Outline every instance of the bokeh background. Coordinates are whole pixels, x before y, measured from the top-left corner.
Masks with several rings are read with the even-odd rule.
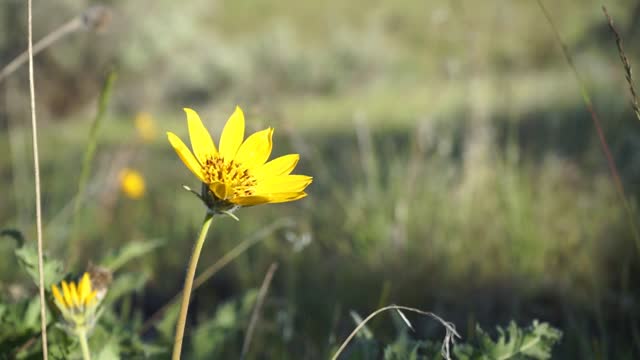
[[[41,152],[45,246],[49,255],[63,259],[68,270],[77,273],[109,252],[135,241],[158,240],[159,248],[125,267],[143,280],[135,293],[115,305],[125,318],[147,319],[180,290],[184,270],[205,209],[180,185],[199,186],[165,140],[167,129],[186,137],[185,106],[196,109],[216,138],[237,103],[245,110],[248,131],[275,127],[274,154],[301,153],[297,172],[315,177],[307,198],[296,203],[241,209],[238,223],[227,217],[215,220],[198,268],[208,267],[242,241],[258,236],[258,241],[193,294],[187,350],[236,358],[250,314],[242,307],[243,296],[260,285],[271,262],[279,263],[252,346],[255,358],[325,359],[355,325],[350,310],[364,317],[378,307],[393,303],[429,310],[454,323],[464,337],[473,333],[476,324],[490,330],[513,319],[524,326],[536,318],[560,328],[565,334],[554,354],[559,358],[592,359],[640,357],[639,247],[635,242],[622,201],[618,197],[580,89],[552,29],[535,1],[472,0],[326,1],[134,1],[114,0],[101,3],[111,13],[101,26],[74,31],[35,57],[35,76]],[[544,1],[594,103],[623,182],[636,227],[640,222],[635,210],[640,191],[640,120],[635,118],[614,40],[601,9],[601,1]],[[0,82],[0,226],[20,229],[29,241],[35,240],[33,178],[26,66]],[[26,2],[17,0],[0,2],[0,64],[5,65],[26,48]],[[68,1],[34,1],[34,37],[40,39],[98,2]],[[96,150],[80,211],[73,215],[82,165],[102,86],[111,70],[117,74],[96,139]],[[632,66],[639,66],[640,4],[618,0],[605,3],[623,37]],[[14,242],[0,241],[0,289],[28,283],[13,259]],[[395,338],[393,321],[383,315],[370,326],[381,343]],[[444,331],[429,319],[416,319],[416,337],[440,339]],[[123,168],[141,175],[144,189],[127,193],[123,187]],[[152,329],[143,336],[151,342],[163,333]],[[26,285],[25,292],[35,294],[35,287]]]

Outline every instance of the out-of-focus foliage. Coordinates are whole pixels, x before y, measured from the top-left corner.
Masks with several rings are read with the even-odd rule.
[[[640,357],[639,254],[572,72],[535,1],[402,0],[390,1],[139,1],[110,0],[113,19],[104,32],[75,32],[38,56],[35,63],[41,156],[47,282],[80,274],[90,262],[116,271],[99,327],[91,338],[92,350],[135,357],[145,353],[164,359],[171,344],[177,310],[172,306],[144,332],[141,327],[178,292],[203,209],[180,185],[199,186],[171,151],[163,133],[183,126],[182,106],[196,107],[215,138],[236,103],[248,112],[247,132],[273,125],[279,153],[301,153],[300,172],[315,177],[305,201],[269,209],[251,208],[238,211],[239,223],[216,218],[198,268],[203,272],[239,243],[286,217],[292,225],[274,230],[207,281],[193,294],[184,354],[237,358],[257,288],[271,262],[279,262],[247,359],[327,359],[352,328],[351,310],[361,314],[392,302],[432,311],[457,325],[470,347],[467,356],[491,353],[532,337],[555,339],[546,322],[563,331],[563,339],[554,349],[555,358],[634,359]],[[0,179],[0,224],[24,232],[27,245],[17,247],[10,239],[0,242],[0,278],[3,351],[30,344],[19,356],[36,359],[39,349],[35,276],[33,180],[25,68],[21,69],[0,85]],[[629,108],[626,84],[613,41],[597,1],[544,1],[592,97],[634,212],[640,197],[640,125]],[[370,325],[371,338],[358,338],[349,351],[379,356],[425,351],[436,356],[440,329],[420,320],[412,337],[375,319]],[[83,155],[104,76],[115,67],[119,76],[95,141],[96,151],[75,228],[70,227]],[[0,3],[0,59],[4,64],[25,48],[25,1],[9,0]],[[95,1],[35,2],[35,39],[80,14]],[[640,5],[619,0],[606,5],[623,35],[632,66],[637,68]],[[135,200],[122,195],[118,175],[125,168],[137,169],[145,180],[145,196]],[[476,324],[529,324],[535,318],[545,323],[492,336],[490,341],[476,330]],[[67,357],[78,345],[51,325],[52,356]],[[142,136],[135,126],[139,113],[151,114],[145,121],[159,136]],[[73,266],[68,259],[71,238],[79,239],[75,251],[82,256]]]

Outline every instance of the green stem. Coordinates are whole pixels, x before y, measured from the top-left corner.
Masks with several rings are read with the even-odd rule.
[[[176,327],[176,331],[173,351],[172,360],[179,360],[180,358],[188,309],[194,278],[199,257],[207,234],[213,218],[213,213],[208,211],[203,222],[200,234],[194,246],[190,261],[188,267],[183,290],[182,301],[178,321]]]
[[[87,335],[85,330],[77,330],[77,335],[79,339],[82,351],[83,359],[84,360],[90,360],[91,358],[87,339]]]

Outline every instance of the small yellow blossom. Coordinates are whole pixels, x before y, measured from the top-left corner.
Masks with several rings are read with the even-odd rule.
[[[167,132],[169,142],[187,167],[203,184],[202,198],[212,211],[222,211],[241,206],[251,206],[260,204],[288,202],[300,199],[308,195],[303,191],[312,181],[312,177],[303,175],[290,175],[299,160],[299,154],[285,155],[267,162],[272,150],[273,127],[254,133],[244,140],[245,124],[243,111],[238,106],[228,120],[222,131],[217,149],[210,135],[195,110],[185,108],[191,144],[193,152],[172,132]]]
[[[140,199],[145,193],[146,189],[145,181],[141,173],[135,170],[126,168],[121,170],[119,176],[121,189],[126,196],[134,200]]]
[[[85,272],[81,279],[78,283],[62,281],[59,288],[57,285],[52,285],[52,293],[54,298],[54,302],[62,315],[69,330],[74,331],[80,330],[85,331],[93,327],[97,318],[96,311],[101,299],[97,298],[97,292],[93,289],[89,273]]]
[[[138,112],[134,120],[135,127],[137,131],[139,138],[144,142],[148,143],[152,141],[156,138],[157,134],[157,130],[154,119],[150,113],[146,112]]]

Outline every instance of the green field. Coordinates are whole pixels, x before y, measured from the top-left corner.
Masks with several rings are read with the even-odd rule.
[[[199,188],[198,181],[182,164],[165,137],[166,130],[188,139],[183,106],[196,109],[216,140],[236,104],[245,110],[247,132],[275,127],[273,157],[296,152],[302,157],[295,172],[315,177],[304,200],[239,209],[239,223],[224,215],[215,218],[198,265],[200,274],[240,244],[249,245],[193,293],[183,354],[185,359],[239,359],[258,293],[270,263],[278,264],[255,327],[246,359],[329,359],[362,317],[390,303],[430,311],[455,325],[465,344],[480,338],[479,325],[495,339],[512,320],[524,329],[536,319],[562,331],[562,338],[553,348],[553,359],[634,359],[640,357],[640,243],[632,231],[640,226],[636,208],[640,194],[640,119],[636,119],[614,39],[598,1],[545,1],[600,120],[625,190],[625,201],[619,197],[576,77],[537,1],[296,1],[112,1],[108,3],[113,18],[104,31],[76,31],[35,58],[45,253],[59,262],[67,279],[77,279],[90,263],[109,267],[114,277],[97,328],[89,339],[96,358],[169,358],[178,306],[156,318],[152,316],[181,290],[184,273],[205,209],[182,185]],[[35,197],[26,65],[0,83],[0,175],[5,189],[0,193],[0,228],[20,231],[29,247],[35,243]],[[16,255],[16,243],[7,235],[0,244],[0,358],[40,359],[37,287]],[[404,359],[416,345],[416,358],[430,358],[446,333],[436,321],[406,313],[416,331],[408,330],[398,312],[375,317],[340,359]],[[26,47],[26,5],[11,0],[0,5],[0,60],[6,64]],[[625,41],[625,50],[634,69],[639,66],[640,8],[632,1],[605,3]],[[34,3],[34,35],[37,40],[86,9],[87,2]],[[51,358],[72,358],[79,355],[77,342],[52,324],[49,328]],[[130,199],[121,190],[119,174],[124,167],[141,172],[147,188],[141,199]],[[98,110],[101,91],[110,70],[117,75],[93,139],[90,135]],[[144,139],[135,123],[141,112],[149,114],[152,131]],[[89,145],[96,147],[88,169],[82,165]],[[83,169],[88,175],[82,196],[78,198]],[[513,359],[544,358],[515,353]],[[54,323],[57,315],[51,306],[49,320]]]

